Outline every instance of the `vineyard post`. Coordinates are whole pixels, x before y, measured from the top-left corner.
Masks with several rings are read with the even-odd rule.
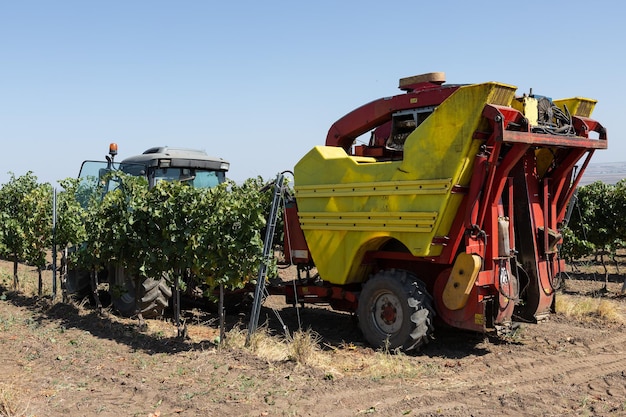
[[[219,315],[219,324],[220,330],[219,345],[221,348],[224,344],[225,332],[225,319],[224,296],[224,284],[220,282],[219,289],[219,301],[218,305]]]
[[[57,188],[53,187],[53,200],[52,207],[53,205],[52,226],[52,296],[55,300],[57,293],[57,253],[56,236],[57,214]]]
[[[177,329],[177,333],[178,337],[182,337],[182,332],[180,314],[180,291],[179,274],[174,278],[174,297],[173,301],[174,313],[174,319],[175,325]]]

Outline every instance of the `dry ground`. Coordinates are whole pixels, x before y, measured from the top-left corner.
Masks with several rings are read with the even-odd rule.
[[[417,355],[393,355],[366,347],[352,317],[314,306],[298,311],[272,295],[261,313],[266,326],[245,348],[245,330],[237,330],[237,323],[247,324],[247,315],[233,313],[228,316],[229,331],[221,349],[216,344],[219,331],[213,313],[196,309],[185,311],[189,335],[187,341],[176,338],[176,331],[168,320],[148,320],[148,330],[139,330],[134,320],[120,318],[108,312],[99,314],[88,306],[53,302],[50,296],[35,297],[32,283],[19,292],[10,291],[11,269],[8,263],[0,263],[0,416],[350,416],[373,415],[397,416],[588,415],[626,415],[626,328],[624,324],[626,301],[619,293],[622,277],[614,275],[604,290],[604,277],[596,279],[586,271],[571,274],[560,295],[559,312],[544,323],[523,325],[515,334],[505,338],[438,329],[435,340]],[[306,331],[287,341],[273,307],[290,332],[298,329],[298,314]],[[23,283],[32,278],[32,273],[22,265],[20,273]]]

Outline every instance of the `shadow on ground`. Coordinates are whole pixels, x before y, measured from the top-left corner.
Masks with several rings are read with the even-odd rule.
[[[96,337],[115,341],[126,345],[136,350],[141,350],[151,354],[158,353],[171,353],[206,348],[214,344],[209,341],[204,341],[193,343],[178,337],[162,337],[158,335],[152,335],[141,331],[137,320],[130,320],[126,323],[118,320],[108,311],[99,312],[95,309],[87,307],[81,312],[78,306],[73,303],[52,302],[51,297],[28,297],[19,292],[12,291],[0,286],[0,293],[4,294],[6,301],[29,310],[34,314],[36,323],[43,323],[53,321],[63,328],[68,329],[78,329],[88,332]]]
[[[214,341],[192,342],[179,337],[165,337],[144,332],[139,327],[137,319],[120,319],[107,309],[100,313],[87,303],[81,310],[75,303],[53,303],[50,298],[28,297],[18,292],[8,290],[0,285],[0,293],[5,294],[7,300],[15,305],[29,309],[34,313],[38,322],[54,321],[66,329],[74,328],[86,331],[96,337],[115,341],[136,350],[141,350],[151,354],[158,353],[173,353],[215,347]],[[355,346],[365,349],[369,348],[358,327],[358,321],[354,314],[335,311],[325,306],[316,306],[296,307],[278,303],[268,303],[273,305],[263,305],[259,318],[259,325],[268,329],[271,334],[283,336],[292,334],[299,329],[312,331],[320,337],[321,348],[341,348],[347,346]],[[486,341],[493,343],[510,343],[494,335],[486,335],[449,328],[439,325],[435,333],[434,339],[420,351],[410,354],[457,359],[471,355],[482,355],[489,352],[479,345]],[[206,303],[190,305],[182,304],[185,308],[180,312],[183,322],[219,329],[219,323],[216,306]],[[225,325],[227,331],[235,327],[247,329],[250,318],[250,307],[244,304],[238,307],[230,306],[227,310]],[[171,308],[165,320],[172,322]]]

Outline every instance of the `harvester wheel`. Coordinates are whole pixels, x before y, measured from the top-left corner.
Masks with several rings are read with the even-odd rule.
[[[139,308],[144,318],[154,318],[163,316],[165,310],[168,306],[169,300],[172,296],[172,291],[165,277],[160,278],[162,279],[146,278],[139,287],[140,291],[139,298]],[[129,317],[133,315],[137,312],[135,300],[135,289],[133,280],[128,280],[126,286],[126,292],[117,297],[113,297],[113,303],[116,309],[123,315]]]
[[[432,323],[435,313],[432,298],[426,289],[425,284],[408,271],[400,270],[385,270],[379,272],[366,282],[360,295],[357,313],[361,330],[368,342],[373,346],[377,348],[395,349],[399,348],[404,351],[418,349],[430,341],[434,328]]]

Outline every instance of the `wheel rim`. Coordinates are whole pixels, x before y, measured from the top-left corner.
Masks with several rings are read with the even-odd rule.
[[[373,322],[380,331],[386,334],[393,334],[399,331],[403,322],[403,312],[400,299],[392,293],[388,292],[384,292],[377,296],[374,305],[372,313]]]

